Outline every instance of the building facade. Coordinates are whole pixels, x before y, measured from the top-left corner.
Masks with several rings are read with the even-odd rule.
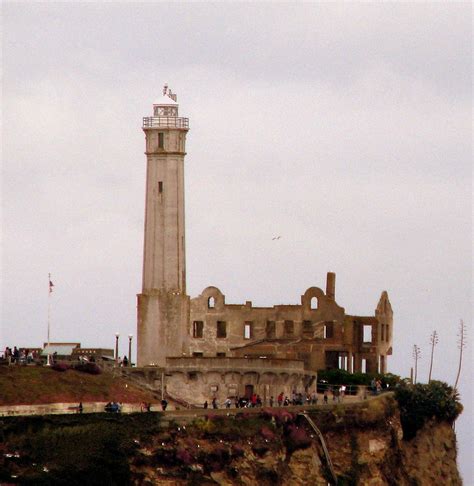
[[[184,182],[184,165],[186,137],[189,127],[189,120],[179,116],[176,96],[165,86],[162,96],[153,106],[153,116],[142,119],[146,145],[147,168],[144,249],[142,291],[137,300],[137,362],[139,367],[157,366],[165,371],[168,394],[193,402],[214,396],[221,398],[257,392],[263,397],[275,396],[282,391],[288,394],[295,389],[301,391],[313,386],[319,369],[341,368],[351,372],[387,372],[387,357],[392,353],[393,313],[387,292],[382,292],[373,316],[351,316],[336,301],[336,274],[327,272],[325,293],[320,287],[311,287],[304,292],[299,305],[276,305],[272,307],[253,307],[251,300],[241,304],[227,304],[223,293],[217,287],[207,287],[198,297],[190,298],[186,293]]]

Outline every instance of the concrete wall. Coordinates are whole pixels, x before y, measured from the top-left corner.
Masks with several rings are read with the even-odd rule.
[[[350,372],[361,371],[364,365],[366,372],[385,372],[387,368],[387,357],[392,351],[392,337],[393,315],[387,293],[383,293],[377,307],[376,316],[354,316],[346,315],[343,308],[337,305],[333,297],[335,292],[333,274],[328,274],[328,283],[329,295],[325,295],[321,289],[312,286],[301,297],[301,305],[279,305],[267,308],[253,307],[251,302],[238,305],[225,303],[225,297],[217,287],[207,287],[198,298],[191,299],[190,320],[187,330],[186,355],[198,353],[205,357],[226,356],[262,356],[304,360],[307,370],[314,370],[338,367]],[[202,322],[202,337],[193,337],[194,321]],[[226,322],[226,337],[217,337],[218,322]],[[274,321],[275,329],[275,336],[268,336],[266,324]],[[364,342],[364,327],[370,328],[370,342]],[[293,324],[293,336],[285,333],[288,320]],[[251,336],[245,334],[245,324],[250,324],[252,328]]]
[[[276,400],[277,395],[282,392],[290,398],[292,391],[301,392],[315,390],[316,374],[307,373],[304,369],[303,363],[297,360],[245,358],[167,358],[165,379],[166,391],[170,396],[179,397],[192,404],[201,406],[206,399],[210,405],[211,400],[215,397],[222,408],[225,398],[238,396],[242,397],[250,390],[259,395],[267,403],[272,395]]]
[[[338,306],[334,300],[327,297],[321,289],[312,286],[301,297],[301,305],[277,305],[269,308],[253,307],[251,302],[237,305],[231,305],[225,304],[225,297],[217,287],[208,287],[197,297],[191,300],[190,320],[187,334],[188,354],[199,352],[206,356],[215,356],[219,353],[231,354],[231,348],[242,346],[267,338],[267,325],[269,321],[275,323],[275,338],[287,339],[296,339],[302,337],[304,333],[304,322],[311,323],[314,332],[323,333],[323,323],[327,321],[334,322],[334,331],[337,338],[341,337],[344,318],[344,309]],[[193,338],[193,326],[195,321],[203,322],[203,338]],[[217,336],[218,321],[226,323],[227,335],[224,339]],[[245,324],[250,324],[252,329],[249,339],[245,334]],[[284,321],[291,321],[294,330],[291,335],[286,332],[291,325]],[[214,300],[213,307],[210,303],[210,298]]]
[[[189,320],[189,296],[161,290],[138,295],[137,314],[137,345],[138,351],[137,366],[164,366],[166,356],[180,356],[185,352],[184,341],[186,334],[186,325]]]
[[[183,294],[186,290],[185,267],[185,228],[184,195],[184,151],[185,131],[176,129],[146,129],[147,157],[147,167],[143,274],[142,292],[146,292],[155,289],[179,290]],[[163,133],[165,142],[164,149],[158,148],[157,143],[159,133]],[[183,151],[175,151],[176,147]]]

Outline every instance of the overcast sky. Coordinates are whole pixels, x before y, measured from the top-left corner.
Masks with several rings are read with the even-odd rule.
[[[472,223],[471,188],[472,138],[472,15],[470,3],[297,4],[33,3],[3,2],[2,115],[2,320],[0,345],[40,346],[46,338],[48,307],[48,272],[55,285],[51,300],[51,340],[80,342],[86,346],[113,346],[115,332],[136,335],[136,294],[140,292],[144,213],[145,161],[141,118],[152,114],[152,104],[166,81],[178,96],[181,116],[190,117],[186,163],[186,213],[188,294],[196,297],[208,284],[220,287],[229,304],[252,300],[255,306],[298,302],[308,286],[324,287],[326,271],[336,271],[336,300],[349,314],[372,315],[382,291],[387,289],[394,311],[394,353],[388,362],[390,371],[409,376],[414,343],[422,348],[419,377],[426,381],[429,367],[429,335],[435,328],[439,334],[433,376],[454,383],[457,367],[457,328],[461,317],[471,329]],[[467,410],[459,423],[462,468],[465,479],[472,477],[468,433],[472,429],[470,371],[465,365],[461,390]],[[121,355],[127,349],[122,338]]]

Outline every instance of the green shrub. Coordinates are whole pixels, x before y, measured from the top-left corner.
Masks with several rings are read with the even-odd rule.
[[[359,372],[355,373],[350,373],[347,371],[339,369],[333,369],[329,370],[318,370],[318,381],[324,380],[329,384],[339,385],[343,384],[348,385],[361,385],[370,386],[372,379],[380,380],[384,389],[387,385],[391,388],[395,387],[401,380],[400,376],[389,373],[384,374],[364,373]]]
[[[443,382],[437,381],[433,381],[428,384],[424,384],[408,385],[403,383],[396,388],[395,397],[399,405],[400,411],[400,416],[404,437],[404,439],[409,440],[415,436],[417,431],[430,419],[435,419],[439,421],[447,421],[451,423],[458,417],[462,410],[462,406],[459,400],[459,396],[450,386]]]

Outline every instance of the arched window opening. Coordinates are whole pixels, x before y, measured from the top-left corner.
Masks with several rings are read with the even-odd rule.
[[[313,311],[314,310],[318,309],[318,301],[317,297],[312,297],[310,303],[310,307]]]
[[[213,297],[209,297],[208,302],[208,308],[214,308],[215,306],[215,298]]]

